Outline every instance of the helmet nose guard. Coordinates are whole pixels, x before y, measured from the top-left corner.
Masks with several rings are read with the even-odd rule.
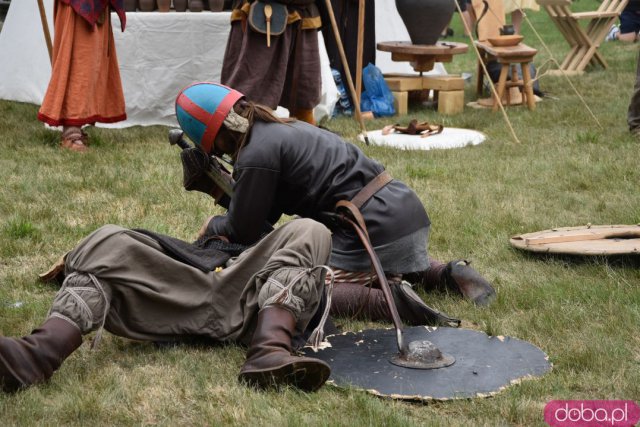
[[[182,90],[177,96],[175,106],[177,120],[181,128],[193,142],[204,150],[207,154],[211,153],[213,143],[229,112],[235,103],[244,96],[242,93],[221,84],[206,82],[199,82],[191,85]]]

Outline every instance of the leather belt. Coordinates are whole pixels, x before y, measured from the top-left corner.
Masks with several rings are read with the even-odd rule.
[[[390,175],[386,170],[377,176],[366,185],[351,199],[351,203],[360,209],[365,202],[367,201],[376,193],[394,179]]]

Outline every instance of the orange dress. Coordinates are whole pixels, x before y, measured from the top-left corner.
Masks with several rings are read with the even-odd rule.
[[[110,123],[126,120],[125,104],[110,18],[111,15],[107,7],[105,23],[93,26],[75,12],[71,6],[60,1],[56,0],[54,10],[54,24],[55,30],[53,52],[53,62],[51,79],[41,107],[38,114],[38,120],[53,126],[80,126],[97,122]]]

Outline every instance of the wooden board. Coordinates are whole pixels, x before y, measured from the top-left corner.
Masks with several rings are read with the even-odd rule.
[[[377,49],[383,51],[394,53],[421,56],[451,55],[466,53],[468,50],[468,45],[457,42],[438,42],[433,45],[418,45],[405,41],[393,41],[389,42],[379,42],[377,45]]]
[[[385,75],[385,80],[391,91],[405,91],[426,90],[451,91],[464,90],[464,79],[461,77],[456,75],[436,76],[420,76],[416,75],[412,76],[403,76]]]
[[[633,254],[640,255],[640,225],[590,225],[586,226],[558,228],[514,236],[510,240],[511,245],[519,249],[535,252],[575,255],[618,255]]]

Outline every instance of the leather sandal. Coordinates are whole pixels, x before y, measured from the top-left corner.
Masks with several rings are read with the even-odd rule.
[[[83,144],[88,147],[90,145],[89,141],[90,143],[89,135],[82,129],[80,130],[81,134],[81,139]]]
[[[62,148],[77,152],[86,152],[88,148],[85,142],[88,140],[88,135],[78,128],[69,128],[63,132],[60,146]]]

